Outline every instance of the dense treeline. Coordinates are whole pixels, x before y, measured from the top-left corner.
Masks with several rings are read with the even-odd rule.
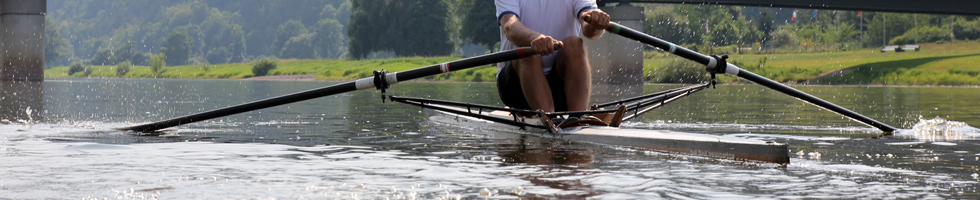
[[[499,27],[496,23],[493,2],[488,0],[244,0],[237,1],[216,0],[66,0],[50,2],[46,22],[46,63],[50,66],[66,65],[77,62],[95,65],[114,65],[127,61],[135,65],[148,65],[153,55],[162,55],[167,65],[237,63],[269,58],[296,58],[300,59],[345,58],[357,59],[384,56],[436,56],[463,53],[464,44],[476,44],[484,47],[479,52],[494,49],[499,42]],[[641,4],[646,7],[644,31],[652,35],[708,53],[719,47],[730,46],[737,50],[746,48],[800,52],[844,50],[859,47],[875,47],[887,44],[905,44],[980,39],[980,21],[975,17],[898,13],[865,12],[859,17],[857,11],[846,11],[670,4]],[[796,19],[791,19],[795,9]]]
[[[67,0],[48,3],[46,65],[53,66],[81,63],[96,65],[113,65],[129,60],[134,65],[147,65],[152,55],[162,53],[168,65],[247,62],[267,57],[308,59],[327,58],[362,58],[374,54],[401,56],[430,56],[463,53],[460,46],[472,43],[491,48],[496,44],[497,32],[492,1],[460,0],[292,0],[288,1],[270,0]],[[461,31],[463,26],[469,27],[469,31]]]
[[[346,38],[343,33],[350,14],[350,2],[343,0],[241,0],[235,1],[213,0],[66,0],[49,2],[46,22],[47,42],[46,62],[48,66],[65,65],[76,62],[98,65],[113,65],[128,60],[135,65],[148,65],[151,54],[164,53],[167,65],[209,63],[245,62],[265,57],[292,58],[341,58],[346,50]]]
[[[959,16],[901,13],[862,12],[854,11],[744,7],[701,5],[667,4],[647,4],[644,32],[673,42],[701,48],[726,46],[747,47],[760,47],[764,50],[769,49],[786,49],[794,51],[835,51],[850,48],[877,47],[884,45],[894,45],[980,39],[980,20],[974,16]]]
[[[447,25],[450,13],[449,1],[431,0],[359,0],[352,2],[351,26],[346,34],[351,37],[351,41],[349,50],[352,58],[366,58],[371,52],[389,51],[401,56],[424,56],[447,55],[453,51],[454,46],[450,38],[451,27]]]

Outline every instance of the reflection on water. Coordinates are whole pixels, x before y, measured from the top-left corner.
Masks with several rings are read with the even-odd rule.
[[[112,128],[177,116],[333,84],[325,82],[282,82],[209,80],[71,79],[43,82],[45,119],[40,125],[0,124],[0,193],[3,198],[188,199],[322,198],[333,199],[424,199],[540,198],[569,199],[584,198],[617,199],[699,198],[710,199],[811,198],[882,199],[977,198],[980,144],[976,138],[933,140],[904,137],[879,137],[877,131],[757,86],[721,86],[698,93],[647,114],[644,119],[627,123],[627,127],[680,130],[790,143],[793,157],[789,166],[749,165],[553,139],[433,123],[417,107],[381,102],[377,91],[353,92],[176,127],[160,137],[135,136]],[[802,90],[896,126],[908,128],[919,122],[918,115],[977,124],[978,106],[962,99],[977,99],[977,88],[927,88],[799,87]],[[408,83],[393,85],[388,94],[500,105],[492,83]],[[657,91],[678,85],[647,85],[643,91]]]
[[[44,104],[44,82],[40,81],[0,81],[0,120],[5,120],[13,122],[30,123],[34,121],[43,121],[44,111],[45,111]]]

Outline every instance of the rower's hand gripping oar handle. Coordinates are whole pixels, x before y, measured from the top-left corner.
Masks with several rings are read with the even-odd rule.
[[[386,99],[386,92],[390,85],[395,83],[399,81],[389,81],[388,77],[389,71],[382,69],[380,70],[373,70],[373,76],[372,83],[375,88],[381,91],[381,95],[382,103],[385,103]],[[535,55],[537,51],[531,47],[519,47],[516,49],[510,51],[516,52],[516,59],[519,59],[529,57]],[[453,71],[449,69],[449,63],[445,63],[443,64],[439,64],[445,67],[441,73]],[[554,43],[554,50],[556,51],[562,48],[564,44],[560,43]],[[410,77],[410,79],[418,78],[420,77]],[[404,80],[399,78],[398,78],[398,80]],[[414,71],[413,69],[408,71]]]
[[[716,78],[716,73],[727,73],[731,75],[736,75],[739,69],[737,68],[729,68],[727,61],[728,55],[716,55],[714,56],[710,56],[711,60],[709,60],[705,66],[710,75],[710,83],[713,89],[717,83]],[[622,29],[620,24],[613,22],[609,22],[609,26],[605,30],[612,33],[616,34],[620,34],[621,29]],[[592,16],[590,15],[583,16],[583,20],[586,23],[590,23]],[[671,43],[669,50],[670,53],[675,53],[676,46]],[[687,58],[693,61],[698,62],[697,60],[691,59],[685,56],[681,55],[682,57]],[[663,49],[662,47],[656,46],[655,47]],[[664,41],[664,43],[669,43]]]

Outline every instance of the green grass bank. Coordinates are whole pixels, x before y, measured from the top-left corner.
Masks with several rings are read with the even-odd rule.
[[[745,69],[781,82],[795,84],[801,83],[814,84],[840,84],[909,85],[980,85],[980,65],[974,64],[980,62],[980,41],[961,41],[956,43],[922,44],[920,51],[892,52],[880,52],[879,48],[855,49],[844,51],[783,53],[769,54],[747,53],[730,55],[729,61]],[[678,71],[669,64],[680,62],[690,66],[697,65],[692,62],[682,60],[676,56],[652,51],[645,53],[645,77],[652,82],[666,82],[657,79],[659,75]],[[725,82],[740,81],[728,76],[722,76],[721,81]]]
[[[980,41],[964,41],[952,43],[921,45],[921,51],[895,52],[881,52],[877,49],[854,49],[846,51],[781,53],[771,54],[750,53],[732,54],[730,61],[741,67],[780,82],[795,84],[864,84],[887,85],[980,85],[980,53]],[[456,60],[463,57],[447,56],[443,57],[413,57],[363,60],[279,60],[277,68],[270,71],[267,75],[315,75],[322,80],[349,80],[371,76],[373,70],[401,71]],[[55,67],[45,70],[45,77],[52,78],[85,77],[216,79],[236,79],[253,77],[251,62],[211,65],[188,65],[167,67],[163,73],[154,74],[149,66],[132,66],[132,70],[121,76],[117,76],[116,66],[85,66],[91,70],[68,75],[69,66]],[[707,78],[702,67],[673,55],[649,50],[644,56],[644,79],[649,82],[660,82],[699,81]],[[456,72],[423,78],[432,81],[493,81],[496,68],[489,65]],[[721,82],[740,82],[735,77],[719,76]]]

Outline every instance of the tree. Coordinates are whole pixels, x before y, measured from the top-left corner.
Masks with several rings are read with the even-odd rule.
[[[149,59],[149,55],[140,51],[136,49],[134,41],[128,41],[121,46],[114,49],[116,50],[111,50],[108,48],[100,48],[96,53],[90,60],[89,63],[93,65],[114,65],[120,63],[124,61],[129,61],[133,64],[138,65],[146,65]]]
[[[865,43],[871,46],[888,45],[891,40],[896,37],[901,35],[914,28],[913,19],[912,14],[898,13],[879,13],[865,12],[865,17],[866,22],[863,24],[866,26],[865,39]],[[923,24],[918,24],[921,26],[926,26]],[[946,27],[948,31],[948,26],[946,26]]]
[[[352,2],[350,21],[348,25],[347,34],[349,39],[348,48],[349,54],[352,58],[361,59],[373,52],[390,51],[399,56],[427,56],[448,55],[453,51],[454,45],[451,41],[447,24],[449,13],[449,3],[444,0],[433,1],[421,0],[364,0]]]
[[[790,45],[795,45],[800,44],[796,36],[791,31],[783,29],[777,29],[771,34],[771,38],[770,42],[772,47],[777,48]]]
[[[149,64],[150,57],[153,55],[149,53],[138,52],[134,52],[132,56],[131,60],[130,60],[133,65],[144,65],[144,66]]]
[[[469,0],[468,3],[464,4],[466,6],[462,23],[461,35],[463,39],[469,42],[482,45],[488,50],[493,51],[496,43],[500,42],[500,37],[499,26],[494,15],[496,14],[494,2],[486,0]]]
[[[210,63],[217,63],[240,62],[245,59],[246,49],[246,43],[243,30],[242,30],[240,25],[235,24],[231,24],[225,26],[220,32],[212,34],[213,36],[208,44],[209,48],[205,55],[205,59]]]
[[[312,46],[313,42],[313,34],[303,34],[302,35],[290,38],[290,40],[286,42],[280,54],[280,58],[289,58],[308,59],[312,59],[316,57],[316,52]]]
[[[112,57],[112,53],[109,49],[105,48],[100,48],[91,59],[89,62],[92,65],[109,65],[114,64]]]
[[[775,29],[775,25],[774,14],[772,10],[768,8],[762,8],[759,17],[756,21],[756,27],[762,34],[762,42],[763,46],[771,39],[770,35]]]
[[[342,32],[343,26],[337,20],[331,19],[322,19],[314,26],[313,33],[312,43],[319,57],[324,58],[339,58],[344,53],[346,45],[345,43],[345,39]]]
[[[184,31],[175,30],[170,33],[167,37],[160,52],[167,56],[165,58],[166,63],[169,63],[173,65],[181,65],[186,64],[190,56],[190,52],[193,47],[193,42],[189,35]]]
[[[396,55],[403,56],[436,56],[449,55],[454,49],[454,45],[451,41],[449,33],[447,21],[449,17],[449,5],[447,1],[443,0],[436,1],[426,0],[403,1],[401,0],[391,0],[395,7],[391,7],[393,15],[390,16],[399,19],[396,24],[401,26],[397,29],[387,29],[387,35],[401,37],[384,37],[392,40],[389,47]],[[396,17],[397,16],[413,16],[411,17]],[[407,8],[405,9],[394,9],[396,8]]]
[[[278,47],[273,48],[276,37],[278,26],[291,20],[301,22],[312,33],[313,25],[324,19],[334,19],[342,25],[341,33],[345,33],[350,12],[351,0],[295,0],[289,1],[267,0],[219,1],[207,0],[175,1],[132,0],[71,0],[67,1],[49,1],[47,16],[50,20],[48,28],[57,28],[57,32],[70,42],[59,51],[49,47],[47,53],[59,52],[66,56],[59,61],[66,65],[73,61],[81,61],[86,65],[100,48],[108,49],[110,55],[126,41],[135,41],[134,52],[146,52],[159,53],[163,49],[166,38],[174,30],[185,31],[192,39],[193,45],[186,63],[203,63],[208,56],[208,52],[223,47],[230,52],[228,62],[244,62],[253,57],[266,57],[278,55],[285,42],[300,34],[294,34],[281,40]],[[139,65],[136,60],[131,60],[134,65]],[[325,9],[328,5],[334,9]],[[50,59],[58,56],[46,56]],[[115,65],[106,61],[107,65]]]
[[[299,36],[308,33],[308,31],[304,25],[300,22],[296,20],[291,20],[287,22],[282,24],[278,28],[273,46],[275,54],[279,54],[285,45],[291,38]]]
[[[240,14],[221,11],[217,9],[212,9],[211,13],[201,25],[205,38],[203,51],[205,60],[211,63],[215,63],[240,62],[245,59],[246,49],[245,33],[241,26],[235,22],[240,18]]]
[[[696,43],[698,38],[693,36],[694,32],[690,28],[687,15],[684,14],[685,11],[677,9],[677,7],[673,5],[662,5],[645,12],[646,22],[643,30],[648,34],[668,41],[680,44],[685,44]]]
[[[68,57],[62,51],[69,49],[68,45],[68,41],[58,32],[57,25],[51,23],[50,17],[45,17],[45,53],[44,51],[45,59],[45,68],[56,65],[65,58]]]
[[[358,1],[352,1],[350,20],[348,24],[348,28],[346,33],[349,39],[348,44],[348,50],[350,58],[360,59],[365,57],[373,51],[378,51],[386,40],[377,38],[375,31],[380,31],[389,25],[388,19],[383,14],[388,0],[362,0]]]
[[[207,53],[205,57],[206,61],[209,63],[224,63],[228,62],[232,54],[231,52],[226,49],[228,48],[222,47],[218,47],[216,48],[211,48]]]
[[[164,53],[158,53],[160,54],[153,55],[151,59],[150,60],[150,64],[151,70],[155,76],[163,73],[167,70],[164,67],[166,66],[165,55]]]
[[[347,24],[351,14],[351,5],[350,1],[344,1],[340,5],[336,7],[332,5],[325,5],[319,14],[319,19],[334,19],[338,21],[341,25]]]
[[[111,64],[115,64],[120,63],[127,60],[131,60],[135,54],[140,52],[134,52],[134,48],[135,44],[133,41],[128,41],[118,48],[113,51],[111,61],[112,59]]]
[[[225,44],[231,54],[231,56],[227,62],[241,62],[245,60],[247,48],[245,39],[244,32],[241,26],[237,24],[232,25],[228,26],[222,31],[221,37],[227,42]]]

